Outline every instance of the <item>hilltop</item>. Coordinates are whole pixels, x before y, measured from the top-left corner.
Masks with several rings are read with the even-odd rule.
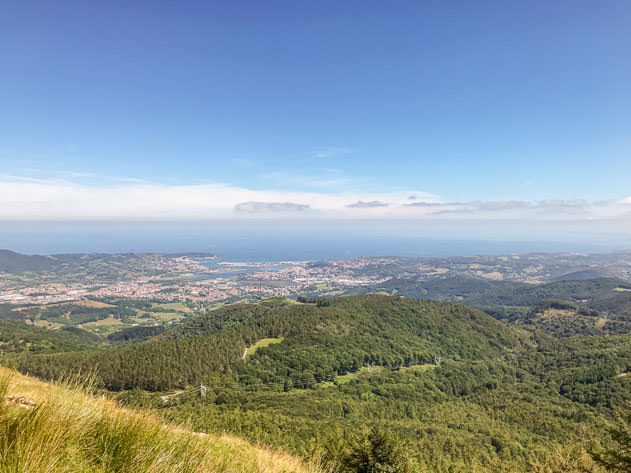
[[[348,292],[365,293],[376,292],[414,298],[453,301],[477,308],[500,320],[542,330],[556,336],[622,334],[631,333],[631,283],[626,279],[603,277],[590,279],[566,280],[537,284],[509,281],[492,281],[465,276],[424,279],[404,278],[393,278],[378,285],[356,288]],[[562,307],[563,311],[550,312],[554,306]]]
[[[3,272],[11,274],[19,274],[31,271],[31,272],[50,271],[56,268],[58,265],[56,261],[53,257],[36,255],[25,255],[5,249],[0,249],[0,272]]]
[[[47,379],[59,377],[69,371],[91,372],[98,366],[98,383],[113,390],[137,388],[160,390],[179,388],[205,380],[215,375],[240,384],[283,383],[300,386],[341,373],[352,372],[366,365],[394,367],[428,363],[437,356],[473,360],[499,356],[519,346],[521,342],[519,333],[478,310],[454,304],[375,295],[366,295],[324,300],[322,305],[311,303],[291,303],[283,299],[274,299],[254,304],[239,304],[216,310],[175,327],[148,341],[119,349],[30,356],[19,359],[20,371],[34,373]],[[282,343],[274,344],[260,351],[266,356],[255,355],[244,362],[242,356],[247,347],[262,339],[283,337]]]

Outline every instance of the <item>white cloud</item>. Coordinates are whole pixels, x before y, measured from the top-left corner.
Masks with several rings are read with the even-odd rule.
[[[530,201],[482,201],[433,203],[429,202],[417,202],[405,204],[410,216],[414,215],[428,217],[445,218],[484,219],[562,220],[620,218],[629,210],[624,208],[624,203],[628,198],[602,202],[589,202],[582,199],[561,200],[553,199]]]
[[[354,151],[348,148],[338,147],[325,147],[313,153],[313,157],[320,159],[338,156],[351,153]]]
[[[307,210],[311,207],[309,204],[301,204],[290,202],[254,202],[250,201],[237,204],[234,208],[237,211],[250,213],[273,212],[277,213],[294,212],[299,212]]]
[[[410,191],[373,193],[353,191],[338,193],[324,192],[267,190],[256,190],[225,184],[167,185],[129,182],[124,184],[99,187],[44,180],[22,180],[6,177],[0,180],[0,219],[155,219],[228,218],[245,213],[258,214],[275,213],[297,209],[276,205],[283,203],[294,204],[310,210],[304,216],[354,217],[354,212],[345,206],[350,202],[371,202],[376,201],[403,202]],[[267,208],[276,212],[242,212],[246,208],[251,210],[257,206],[246,205],[254,203],[272,206]],[[435,201],[436,196],[415,192]]]
[[[360,200],[352,204],[346,205],[347,208],[378,208],[387,207],[391,204],[388,203],[374,200],[374,201],[365,202]]]
[[[62,181],[25,178],[0,175],[0,220],[77,219],[169,219],[260,218],[284,216],[295,218],[394,219],[463,220],[506,220],[517,219],[526,221],[575,220],[585,221],[610,219],[625,222],[630,219],[631,196],[597,203],[579,200],[495,201],[444,202],[437,196],[412,189],[394,189],[389,191],[371,192],[368,185],[333,186],[301,191],[273,190],[255,190],[227,184],[172,185],[154,184],[133,181],[113,183],[107,186],[79,185]],[[300,183],[286,182],[287,187],[301,188]]]

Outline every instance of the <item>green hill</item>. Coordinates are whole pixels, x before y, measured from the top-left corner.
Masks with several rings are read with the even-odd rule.
[[[530,284],[501,281],[494,281],[470,277],[457,276],[425,279],[392,279],[371,287],[353,288],[351,291],[365,293],[376,292],[423,299],[432,299],[459,302],[479,309],[498,319],[542,330],[557,336],[619,334],[631,333],[631,285],[628,281],[616,278],[602,278],[574,280],[563,280],[542,284]],[[536,306],[552,300],[569,302],[573,305],[573,309],[564,313],[547,313]]]
[[[0,249],[0,272],[3,272],[13,274],[21,274],[27,272],[49,271],[53,270],[58,266],[58,262],[53,258],[47,256],[33,255],[25,255],[4,249]]]
[[[607,425],[631,399],[631,337],[625,336],[573,336],[559,338],[499,321],[476,309],[452,303],[377,295],[363,295],[328,299],[304,298],[302,303],[281,299],[225,307],[170,328],[146,341],[123,347],[50,354],[26,354],[12,360],[20,370],[48,379],[62,377],[69,372],[94,373],[97,385],[116,391],[119,401],[136,408],[150,409],[165,421],[189,424],[194,431],[218,434],[225,432],[284,449],[303,458],[321,461],[334,472],[356,473],[358,458],[369,458],[380,445],[393,453],[386,462],[393,472],[528,472],[561,472],[598,471],[588,452],[608,443]],[[534,310],[579,311],[574,302],[547,300]],[[206,387],[200,397],[200,382]]]
[[[25,357],[20,360],[19,368],[48,379],[62,376],[67,371],[89,372],[98,369],[98,381],[107,388],[115,390],[137,388],[160,390],[184,387],[204,380],[213,375],[226,377],[241,384],[286,383],[300,385],[337,374],[355,371],[365,365],[392,367],[428,363],[436,356],[457,360],[476,360],[498,356],[518,346],[520,341],[516,332],[485,314],[467,307],[452,304],[372,295],[331,299],[325,306],[289,303],[284,300],[273,300],[251,305],[237,305],[212,312],[167,331],[154,340],[119,349]],[[247,347],[262,339],[283,337],[283,341],[260,350],[243,362],[242,357]]]
[[[575,280],[566,280],[538,285],[528,284],[522,284],[515,287],[496,288],[470,296],[464,299],[465,303],[475,306],[499,306],[503,305],[514,306],[532,306],[546,299],[561,299],[571,301],[584,301],[588,303],[592,301],[599,301],[613,297],[620,293],[617,289],[631,289],[631,283],[620,279],[612,278],[599,278],[595,279]]]
[[[65,327],[59,330],[51,330],[26,324],[20,321],[6,320],[0,319],[0,355],[5,355],[19,353],[50,353],[72,351],[93,348],[95,343],[101,342],[100,338],[76,327]]]

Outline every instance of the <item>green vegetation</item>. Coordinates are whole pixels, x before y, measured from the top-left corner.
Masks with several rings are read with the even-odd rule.
[[[519,344],[519,335],[501,323],[478,311],[457,305],[370,295],[326,300],[327,305],[297,304],[275,300],[257,304],[226,307],[168,330],[159,336],[161,340],[150,341],[115,350],[22,357],[19,363],[20,370],[31,372],[48,379],[60,377],[67,371],[89,372],[98,366],[98,382],[110,389],[117,390],[137,387],[150,390],[181,388],[207,379],[211,374],[242,385],[258,385],[262,383],[275,383],[292,387],[308,387],[321,380],[356,370],[365,365],[376,365],[394,368],[430,362],[435,355],[448,356],[452,360],[488,358],[501,355]],[[248,363],[240,362],[247,347],[262,339],[282,337],[283,341],[258,350],[248,358]]]
[[[0,369],[0,470],[4,473],[112,473],[131,472],[178,473],[219,472],[231,473],[318,472],[316,467],[303,464],[290,456],[265,450],[233,437],[196,434],[181,427],[162,423],[152,415],[118,407],[113,402],[89,396],[85,386],[53,386]]]
[[[502,281],[493,281],[472,277],[452,276],[427,279],[392,279],[376,286],[353,288],[351,292],[380,292],[416,298],[454,301],[480,309],[497,319],[545,331],[556,336],[619,334],[631,333],[631,283],[616,278],[602,278],[579,280],[564,280],[543,284],[530,284]],[[553,310],[564,310],[569,312],[562,314]],[[555,303],[557,307],[544,306]]]
[[[613,289],[622,283],[618,282],[566,281],[519,290],[513,300],[503,295],[507,286],[493,288],[485,297],[508,304],[494,307],[498,315],[513,322],[509,325],[480,311],[453,303],[375,295],[334,298],[300,297],[297,302],[279,298],[254,303],[229,305],[169,328],[133,327],[109,336],[110,344],[126,344],[106,349],[69,351],[62,353],[27,353],[6,359],[13,366],[46,379],[62,379],[70,372],[95,373],[95,385],[117,392],[120,401],[137,408],[151,409],[166,422],[187,423],[195,431],[219,434],[226,431],[252,441],[280,447],[304,458],[322,460],[332,471],[447,472],[493,471],[516,472],[557,472],[602,471],[592,457],[602,459],[613,441],[607,426],[616,419],[616,413],[631,403],[631,336],[601,330],[609,323],[625,319],[605,318],[592,305],[624,293]],[[596,288],[588,305],[582,297],[590,288]],[[205,386],[205,396],[199,396],[199,383]],[[580,324],[594,321],[593,330]],[[534,305],[516,305],[536,301]]]
[[[255,353],[257,349],[266,347],[272,344],[282,342],[284,338],[280,337],[281,338],[266,338],[259,340],[251,346],[247,347],[246,356],[250,356]]]
[[[103,340],[98,337],[73,326],[54,331],[28,325],[22,322],[7,320],[0,320],[0,355],[23,353],[50,353],[81,350],[92,348]]]
[[[608,471],[619,472],[631,472],[631,415],[627,414],[621,415],[613,426],[608,429],[610,437],[605,446],[594,451],[593,455],[597,462],[605,467]]]
[[[47,328],[68,327],[77,327],[104,337],[138,326],[153,327],[160,326],[163,330],[174,322],[187,319],[193,316],[193,311],[182,302],[168,303],[161,303],[149,300],[142,300],[123,298],[108,298],[100,300],[89,299],[73,302],[42,305],[24,305],[20,306],[8,305],[0,306],[0,319],[20,321]]]

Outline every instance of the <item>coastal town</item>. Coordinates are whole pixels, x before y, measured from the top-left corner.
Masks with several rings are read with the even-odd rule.
[[[277,296],[290,297],[314,290],[340,294],[344,288],[374,284],[386,280],[374,274],[366,275],[356,275],[356,270],[367,265],[368,261],[354,260],[314,264],[303,261],[289,261],[273,263],[241,262],[217,262],[212,258],[198,258],[187,256],[152,255],[143,261],[144,273],[151,273],[137,277],[132,274],[117,280],[106,278],[100,281],[92,279],[89,284],[74,282],[57,282],[41,281],[41,277],[4,278],[0,292],[0,303],[17,304],[45,304],[75,301],[87,298],[121,297],[139,299],[148,299],[165,302],[185,300],[192,302],[231,302],[239,300],[253,300]]]
[[[301,295],[333,296],[352,293],[358,288],[374,288],[391,279],[407,281],[461,277],[490,281],[522,282],[536,284],[567,278],[608,277],[631,279],[631,255],[627,253],[613,253],[598,255],[564,254],[535,254],[492,256],[472,256],[437,258],[366,257],[346,260],[258,262],[246,261],[225,261],[215,255],[197,253],[172,255],[155,253],[142,254],[25,256],[14,253],[4,262],[22,258],[22,266],[0,272],[0,304],[47,304],[92,299],[117,298],[146,299],[158,302],[186,301],[204,307],[241,301],[253,301],[277,296],[294,298]]]

